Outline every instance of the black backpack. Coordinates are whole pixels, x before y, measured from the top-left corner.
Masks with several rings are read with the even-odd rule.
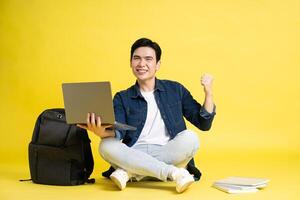
[[[64,109],[48,109],[41,113],[36,122],[33,133],[32,140],[29,145],[29,162],[31,178],[33,182],[42,184],[57,185],[78,185],[86,183],[94,183],[96,179],[88,179],[93,171],[94,163],[90,143],[87,131],[74,125],[66,124],[65,113]]]

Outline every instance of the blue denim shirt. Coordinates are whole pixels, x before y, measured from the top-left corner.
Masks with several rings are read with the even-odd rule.
[[[215,105],[213,113],[209,113],[194,99],[190,93],[184,86],[177,82],[166,80],[155,79],[155,87],[154,96],[162,117],[171,139],[172,139],[180,132],[186,129],[186,125],[184,119],[185,118],[190,122],[201,130],[206,131],[210,129],[215,115]],[[128,146],[132,146],[138,139],[145,124],[147,112],[147,103],[140,91],[138,84],[137,83],[126,90],[116,93],[113,99],[115,116],[116,121],[137,127],[137,131],[116,131],[116,137]],[[200,180],[201,172],[196,167],[193,159],[186,165],[189,173],[193,174],[196,181]],[[108,170],[102,173],[103,176],[108,178],[115,168],[111,167]]]
[[[186,125],[184,119],[185,118],[190,122],[201,130],[205,131],[210,130],[215,113],[215,107],[213,113],[209,113],[195,100],[187,89],[182,85],[180,83],[168,80],[162,80],[156,79],[155,82],[154,96],[164,122],[171,140],[180,132],[186,129]],[[134,145],[140,135],[145,123],[147,115],[147,103],[140,91],[137,81],[136,84],[125,90],[116,93],[113,99],[115,116],[116,121],[137,127],[137,130],[133,131],[116,131],[116,137],[123,140],[123,142],[128,146]]]

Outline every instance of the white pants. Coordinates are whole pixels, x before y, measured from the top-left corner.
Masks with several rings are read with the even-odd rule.
[[[140,177],[154,177],[161,180],[165,181],[169,178],[172,171],[177,167],[185,167],[190,160],[192,159],[199,147],[199,140],[197,136],[193,131],[189,130],[184,130],[178,134],[175,138],[169,141],[166,145],[144,144],[138,145],[131,147],[127,146],[119,140],[115,138],[105,138],[101,140],[99,147],[99,152],[103,159],[110,163],[114,168],[122,168],[133,176]]]

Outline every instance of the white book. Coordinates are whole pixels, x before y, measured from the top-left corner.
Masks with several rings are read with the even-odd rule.
[[[213,187],[214,187],[222,191],[232,194],[249,193],[253,193],[258,191],[258,189],[254,187],[233,187],[228,185],[214,184],[213,183]]]
[[[229,177],[224,179],[218,180],[214,183],[220,184],[233,185],[246,186],[250,186],[259,187],[259,188],[264,186],[270,181],[267,179],[263,178],[259,178],[241,177]]]
[[[267,186],[267,184],[269,181],[268,179],[260,178],[239,177],[238,177],[230,177],[216,181],[213,183],[213,187],[214,187],[222,191],[233,194],[242,193],[248,193],[257,192],[259,188],[260,189],[261,189]]]

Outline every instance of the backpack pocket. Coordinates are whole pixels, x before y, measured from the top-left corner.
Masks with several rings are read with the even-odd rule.
[[[38,144],[56,146],[64,146],[68,136],[71,126],[61,122],[60,121],[52,120],[46,118],[42,118],[39,128],[39,135],[37,141]]]
[[[68,157],[65,152],[62,148],[53,147],[49,146],[41,145],[29,144],[29,153],[30,171],[33,182],[42,184],[59,185],[71,185],[71,177],[70,173],[71,169],[71,161]]]

